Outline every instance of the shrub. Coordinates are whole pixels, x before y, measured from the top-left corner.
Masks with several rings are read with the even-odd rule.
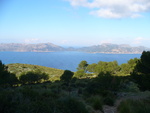
[[[138,87],[138,84],[135,83],[131,81],[127,81],[121,85],[122,89],[121,87],[120,91],[125,92],[139,92],[140,91]]]
[[[104,98],[104,103],[107,105],[113,106],[115,101],[115,98],[110,96],[106,96],[108,97]]]
[[[68,97],[62,97],[64,98],[60,98],[58,101],[58,109],[59,109],[61,113],[89,113],[86,108],[83,102],[79,101],[78,98]]]
[[[137,100],[135,100],[129,99],[121,102],[117,109],[118,111],[118,113],[149,113],[150,109],[150,97],[149,99]]]
[[[23,73],[22,74],[19,78],[20,81],[24,84],[28,83],[26,84],[37,83],[37,82],[40,83],[43,79],[45,81],[49,79],[48,75],[45,73],[40,72],[40,71],[35,72],[29,71],[31,72]]]
[[[98,96],[93,96],[89,98],[88,97],[87,101],[95,110],[99,110],[103,111],[102,104],[103,106],[103,101],[102,97]]]

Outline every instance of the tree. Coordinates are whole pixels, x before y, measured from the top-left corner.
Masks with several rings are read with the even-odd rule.
[[[130,74],[130,68],[129,64],[125,63],[124,63],[120,65],[121,69],[120,71],[121,75],[125,76]]]
[[[119,70],[120,72],[120,68],[117,61],[111,61],[113,62],[109,62],[108,65],[108,70],[106,70],[112,74],[117,74],[118,72]]]
[[[69,70],[65,70],[63,74],[61,75],[60,80],[65,81],[63,82],[69,83],[72,78],[74,74],[74,73]]]
[[[83,60],[84,61],[81,61],[77,68],[77,70],[84,70],[86,73],[86,69],[88,65],[87,61]]]
[[[149,74],[150,74],[150,51],[145,52],[147,51],[143,51],[142,55],[141,55],[140,59],[137,64],[135,70],[136,71],[140,73]]]
[[[121,64],[120,68],[121,67],[120,73],[121,72],[122,75],[130,75],[130,73],[132,73],[135,67],[136,66],[139,59],[135,58],[134,59],[130,59],[128,62],[128,63]]]
[[[87,71],[92,72],[94,73],[95,71],[95,67],[98,65],[95,63],[91,64],[90,63],[87,67]]]
[[[19,80],[22,81],[20,82],[24,84],[28,83],[28,78],[24,72],[22,75],[21,73],[21,77],[20,75]]]
[[[103,73],[107,72],[106,68],[107,69],[108,62],[99,61],[95,68],[95,73],[99,74],[99,73],[103,72]]]
[[[150,90],[150,51],[143,51],[142,55],[141,56],[139,61],[138,59],[137,65],[136,65],[134,70],[132,74],[132,78],[134,79],[136,83],[138,83],[141,90]]]
[[[39,71],[34,72],[30,71],[26,73],[24,73],[22,74],[19,79],[23,84],[27,84],[36,83],[38,82],[39,84],[43,79],[44,81],[49,79],[49,76],[45,73],[43,73]]]
[[[95,73],[99,74],[100,73],[105,73],[109,72],[111,74],[118,74],[116,73],[120,70],[120,66],[119,68],[117,61],[109,62],[105,62],[102,61],[98,62],[98,63],[95,67]]]
[[[48,74],[44,73],[42,73],[42,79],[45,81],[47,81],[49,78]]]
[[[137,62],[140,60],[136,58],[132,59],[130,59],[127,64],[129,64],[129,68],[130,67],[129,73],[133,72],[134,69],[137,64]]]
[[[78,78],[80,78],[84,76],[86,74],[83,69],[82,70],[78,70],[75,74],[74,76]]]
[[[10,75],[8,79],[8,82],[10,86],[11,86],[15,85],[19,83],[19,81],[15,74],[10,73]]]
[[[0,85],[5,86],[11,85],[11,86],[18,83],[18,81],[15,75],[10,73],[8,70],[8,67],[1,62],[3,61],[0,61]]]
[[[8,67],[3,64],[1,60],[0,63],[0,84],[5,84],[7,81],[8,76],[9,78],[9,72],[7,70]]]

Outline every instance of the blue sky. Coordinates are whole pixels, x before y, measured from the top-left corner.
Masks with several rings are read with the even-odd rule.
[[[145,46],[150,47],[150,0],[0,0],[0,43],[41,43],[50,42],[58,45],[65,46],[85,46],[98,45],[103,43],[124,44],[128,44],[132,46]]]

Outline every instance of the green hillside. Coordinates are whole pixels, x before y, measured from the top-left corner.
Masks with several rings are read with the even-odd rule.
[[[40,71],[48,74],[51,81],[58,80],[61,75],[63,74],[64,70],[57,69],[53,68],[46,67],[37,65],[26,64],[14,63],[15,64],[10,64],[6,65],[8,66],[8,71],[12,73],[16,74],[17,77],[19,77],[22,73],[32,71],[32,72],[36,71]]]

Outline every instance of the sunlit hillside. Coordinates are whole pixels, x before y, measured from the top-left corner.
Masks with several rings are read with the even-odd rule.
[[[22,73],[32,71],[40,71],[48,74],[50,79],[51,80],[53,80],[51,81],[59,79],[61,75],[62,75],[64,71],[59,69],[52,68],[41,66],[35,65],[27,64],[13,63],[15,64],[10,64],[6,65],[8,66],[8,71],[10,71],[12,73],[16,74],[17,77],[19,77]]]

